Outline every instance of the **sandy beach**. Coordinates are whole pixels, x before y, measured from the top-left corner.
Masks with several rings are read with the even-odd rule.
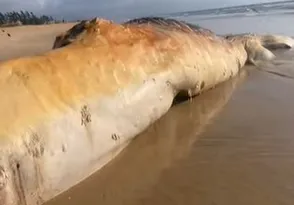
[[[276,60],[271,64],[265,65],[263,69],[284,74],[289,78],[275,75],[247,66],[239,76],[195,98],[190,102],[184,102],[174,106],[165,116],[136,138],[118,157],[99,171],[80,184],[50,201],[45,205],[95,205],[99,204],[108,205],[143,205],[147,204],[160,205],[197,205],[292,205],[294,200],[294,140],[293,136],[294,108],[294,79],[294,51],[278,51]],[[51,49],[56,35],[72,26],[72,24],[61,24],[57,25],[4,28],[5,32],[0,31],[0,60],[38,54]],[[235,33],[247,31],[254,32],[267,32],[294,35],[287,23],[292,16],[286,15],[278,20],[272,22],[264,17],[253,17],[242,19],[199,20],[189,17],[190,22],[198,23],[219,33]],[[255,22],[263,22],[258,26],[254,25]]]
[[[44,25],[36,26],[30,26],[10,27],[0,28],[0,46],[1,44],[0,53],[0,61],[23,56],[29,56],[38,54],[52,49],[53,44],[56,35],[70,28],[75,24],[69,23],[67,24]]]

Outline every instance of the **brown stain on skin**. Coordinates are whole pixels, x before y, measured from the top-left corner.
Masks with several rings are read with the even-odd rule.
[[[7,177],[5,171],[3,167],[0,167],[0,204],[5,204],[7,200],[7,196],[6,189],[5,190],[7,183]]]
[[[42,141],[39,135],[35,132],[31,132],[29,142],[25,142],[24,144],[29,154],[30,155],[34,158],[40,158],[44,153],[44,146]]]
[[[38,193],[42,186],[44,182],[43,174],[42,173],[43,157],[45,150],[44,143],[42,137],[35,131],[31,130],[27,135],[30,136],[23,136],[23,145],[28,153],[24,156],[17,158],[21,159],[19,160],[14,156],[10,161],[10,170],[12,171],[12,175],[11,179],[13,180],[14,185],[14,189],[16,191],[20,205],[27,205],[26,197],[31,193],[25,193],[29,191],[26,189],[27,185],[26,183],[30,183],[30,186],[34,186]],[[29,176],[34,176],[28,180],[26,173],[27,168],[31,170]],[[39,196],[39,198],[36,202],[36,204],[40,204],[42,200]],[[20,165],[24,162],[23,166]],[[36,193],[32,193],[34,194],[35,195]]]
[[[7,175],[6,175],[4,167],[0,166],[0,192],[6,187],[7,183]]]
[[[66,148],[64,144],[62,146],[62,152],[65,153],[66,152]]]
[[[116,134],[112,134],[111,136],[112,140],[116,141],[120,139],[120,136]]]
[[[205,86],[205,82],[203,81],[202,81],[200,87],[201,91]]]
[[[21,79],[19,80],[22,81],[25,85],[29,79],[29,76],[27,74],[19,72],[18,70],[16,73],[15,71],[15,76],[16,76]]]
[[[231,71],[230,74],[230,78],[234,77],[233,76],[233,71]]]
[[[28,205],[26,201],[26,196],[23,184],[21,173],[21,167],[20,163],[15,160],[11,160],[10,165],[10,170],[12,170],[12,180],[14,185],[14,189],[16,192],[18,199],[18,205]]]
[[[88,106],[84,105],[81,110],[81,125],[83,126],[87,126],[91,121],[91,116]]]
[[[93,136],[91,130],[91,125],[90,123],[92,122],[91,115],[90,111],[87,105],[83,105],[81,109],[81,125],[85,127],[87,134],[87,136],[92,147],[93,143]]]

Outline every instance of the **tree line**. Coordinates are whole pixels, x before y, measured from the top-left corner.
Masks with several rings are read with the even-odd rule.
[[[44,15],[38,16],[36,15],[32,12],[26,11],[22,11],[18,12],[12,11],[12,12],[0,13],[0,26],[4,26],[22,25],[37,25],[55,23],[59,23],[61,22],[55,19],[51,16]]]

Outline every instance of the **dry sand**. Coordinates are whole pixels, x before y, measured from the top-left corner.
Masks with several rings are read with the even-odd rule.
[[[56,35],[70,28],[70,27],[75,24],[71,23],[66,24],[45,25],[35,26],[26,26],[14,27],[0,28],[0,61],[5,60],[11,58],[15,58],[23,56],[35,55],[52,49],[53,44]]]
[[[186,102],[176,105],[161,119],[133,141],[133,143],[114,160],[100,171],[72,189],[47,203],[47,205],[95,205],[99,204],[108,205],[172,205],[196,205],[292,205],[294,201],[294,108],[294,80],[271,74],[247,67],[248,72],[242,72],[240,76],[219,86],[215,89],[194,98],[192,102]],[[55,35],[69,28],[71,24],[59,25],[5,28],[12,36],[0,32],[0,60],[26,55],[33,55],[51,49]],[[279,51],[278,58],[273,65],[264,66],[264,69],[283,73],[294,78],[294,51],[284,53]]]

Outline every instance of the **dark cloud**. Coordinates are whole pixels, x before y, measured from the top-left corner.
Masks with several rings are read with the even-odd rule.
[[[225,0],[205,0],[201,1],[189,0],[0,0],[0,11],[7,11],[24,9],[32,11],[36,13],[50,14],[60,18],[73,19],[81,19],[95,16],[99,16],[112,19],[130,18],[138,16],[154,15],[162,13],[191,10],[196,10],[208,8],[213,8],[225,6],[229,6],[239,4],[246,4],[273,1],[271,0]]]

